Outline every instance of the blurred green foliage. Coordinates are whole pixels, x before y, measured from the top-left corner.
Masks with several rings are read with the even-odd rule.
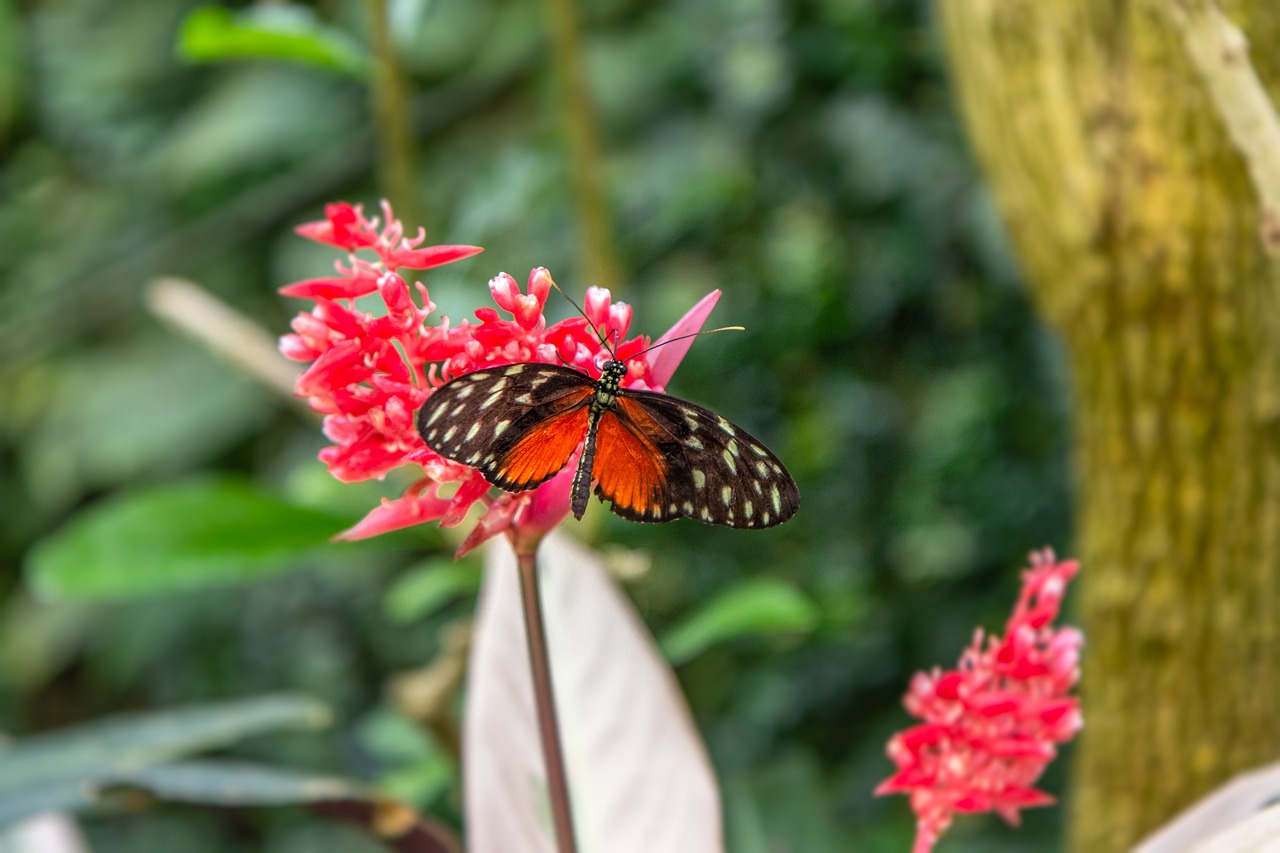
[[[1069,545],[1065,379],[1057,343],[1036,324],[995,215],[959,132],[924,0],[584,0],[588,66],[606,151],[608,187],[638,332],[658,334],[712,287],[726,292],[712,322],[745,324],[748,332],[699,340],[670,389],[724,413],[768,442],[799,479],[803,508],[790,524],[758,535],[683,523],[642,527],[594,511],[582,528],[590,539],[638,548],[651,559],[627,584],[648,625],[670,643],[684,634],[679,674],[723,780],[733,850],[902,850],[911,828],[904,800],[873,800],[869,792],[889,771],[883,741],[908,721],[898,702],[913,669],[952,662],[977,624],[1001,625],[1029,548]],[[0,728],[20,737],[112,713],[297,689],[322,698],[339,713],[333,733],[251,740],[235,756],[377,783],[449,822],[458,822],[457,773],[447,745],[388,706],[384,688],[395,674],[429,664],[444,647],[443,631],[472,612],[476,569],[446,562],[457,540],[430,528],[391,537],[385,547],[320,551],[254,565],[295,571],[184,593],[182,559],[129,573],[129,551],[115,555],[114,578],[152,597],[88,603],[34,596],[67,592],[107,556],[84,532],[175,478],[211,471],[249,484],[278,512],[351,520],[406,483],[335,484],[314,457],[323,442],[317,423],[156,320],[143,308],[144,285],[157,274],[189,276],[276,335],[300,307],[275,295],[278,285],[330,270],[333,254],[290,233],[337,197],[374,205],[372,114],[362,68],[368,11],[354,0],[288,10],[289,27],[253,11],[127,0],[0,3],[0,505]],[[579,293],[569,169],[540,5],[512,0],[391,0],[392,32],[411,85],[421,173],[412,193],[432,241],[485,245],[486,253],[425,277],[440,312],[459,319],[488,301],[487,278],[544,264],[567,290]],[[358,849],[306,811],[230,812],[167,807],[86,825],[95,850]],[[950,849],[1045,849],[1058,817],[1045,809],[1015,834],[989,821],[960,822]],[[252,533],[219,543],[249,580]],[[188,515],[156,536],[183,546]],[[788,590],[782,609],[762,607],[759,590]]]

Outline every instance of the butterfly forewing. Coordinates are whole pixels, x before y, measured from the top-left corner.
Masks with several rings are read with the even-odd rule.
[[[646,437],[670,470],[654,497],[644,497],[646,481],[641,473],[630,473],[623,462],[634,450],[608,448],[598,439],[596,473],[598,495],[613,502],[614,513],[637,521],[665,521],[684,516],[708,523],[745,528],[763,528],[782,523],[794,515],[799,505],[799,492],[794,480],[776,456],[746,431],[710,410],[668,395],[645,391],[623,390],[613,411],[603,418],[615,417],[632,433]],[[601,466],[601,457],[610,457],[608,472]],[[625,448],[641,442],[619,442]],[[643,495],[638,502],[631,496]]]
[[[579,372],[555,365],[539,364],[518,364],[485,368],[457,378],[437,389],[418,413],[418,431],[429,448],[449,459],[478,468],[489,481],[508,491],[522,491],[541,484],[563,469],[584,436],[587,406],[593,387],[591,380]]]

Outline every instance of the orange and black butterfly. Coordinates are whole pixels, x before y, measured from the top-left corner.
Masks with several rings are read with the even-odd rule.
[[[455,378],[435,391],[418,414],[418,431],[426,444],[442,456],[479,469],[488,482],[512,493],[534,488],[562,471],[578,446],[583,446],[572,487],[572,511],[579,520],[585,511],[592,482],[600,499],[610,501],[613,513],[633,521],[663,523],[683,516],[707,523],[744,528],[767,528],[788,520],[798,510],[799,494],[795,481],[775,455],[743,429],[703,407],[661,393],[620,388],[628,367],[614,358],[605,364],[599,381],[566,366],[527,362],[483,369]]]

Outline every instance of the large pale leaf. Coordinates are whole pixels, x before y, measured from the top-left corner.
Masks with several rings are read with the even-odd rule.
[[[1245,851],[1274,850],[1258,839],[1272,838],[1273,843],[1280,829],[1280,811],[1272,807],[1280,797],[1280,764],[1274,764],[1237,776],[1193,804],[1135,847],[1133,853],[1174,853],[1192,850],[1202,853],[1241,853]]]
[[[554,680],[580,853],[618,853],[685,850],[709,853],[723,849],[719,792],[706,752],[673,675],[632,606],[605,573],[597,556],[564,535],[552,534],[539,551],[542,590]],[[489,547],[470,665],[464,736],[464,778],[470,853],[527,852],[554,851],[543,760],[538,739],[515,558],[506,542],[495,540]]]

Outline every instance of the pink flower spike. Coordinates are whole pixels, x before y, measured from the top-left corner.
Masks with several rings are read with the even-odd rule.
[[[693,343],[693,337],[660,346],[646,357],[654,383],[664,387],[669,383],[676,370]],[[655,341],[654,345],[662,344],[672,338],[699,332],[721,296],[721,291],[717,289],[707,294],[664,334]]]
[[[1057,746],[1073,737],[1082,725],[1078,699],[1071,694],[1079,678],[1077,663],[1081,635],[1075,628],[1054,626],[1067,583],[1079,569],[1076,561],[1057,562],[1049,550],[1031,555],[1032,568],[1023,573],[1023,587],[1002,635],[986,636],[978,629],[955,670],[916,674],[903,701],[908,711],[924,722],[892,737],[886,751],[898,770],[876,788],[875,794],[908,793],[918,823],[914,851],[927,853],[950,824],[954,814],[991,811],[1016,826],[1020,809],[1053,803],[1051,797],[1033,786],[1057,752]]]
[[[493,493],[476,468],[443,458],[423,442],[416,429],[417,413],[436,388],[455,377],[488,367],[533,362],[556,364],[563,360],[595,377],[611,354],[585,318],[576,317],[548,326],[542,312],[554,281],[547,269],[533,268],[524,294],[511,276],[502,273],[489,283],[495,307],[476,308],[477,323],[426,322],[435,307],[421,283],[412,288],[397,271],[401,267],[425,268],[472,255],[480,249],[468,246],[422,247],[425,235],[421,228],[410,238],[388,204],[383,203],[381,220],[365,217],[358,206],[338,202],[326,207],[324,220],[298,226],[300,235],[347,251],[347,257],[336,264],[337,275],[297,282],[283,289],[286,295],[315,300],[312,309],[297,314],[279,347],[288,358],[309,363],[295,383],[295,392],[324,417],[323,432],[331,443],[317,454],[333,476],[345,483],[382,478],[404,465],[417,466],[422,478],[399,499],[385,501],[338,538],[359,539],[433,520],[446,527],[463,523],[469,507]],[[458,553],[464,553],[491,536],[505,533],[521,548],[533,543],[568,515],[573,460],[567,469],[532,492],[496,495]],[[632,319],[630,307],[613,301],[607,290],[592,289],[585,298],[601,324],[617,333],[618,358],[639,353],[648,343],[647,338],[620,339]],[[646,358],[631,362],[622,387],[660,390]],[[355,301],[377,296],[385,311]],[[440,495],[442,485],[457,484],[450,498]],[[1069,649],[1056,657],[1067,665]],[[678,357],[665,359],[673,371]]]

